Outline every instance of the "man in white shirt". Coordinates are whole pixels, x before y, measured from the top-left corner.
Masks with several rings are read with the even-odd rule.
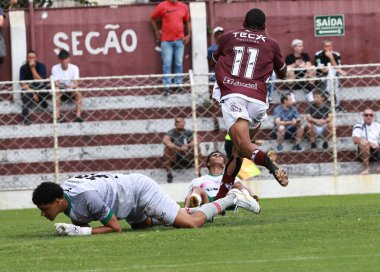
[[[61,123],[66,121],[63,116],[60,118],[60,107],[61,99],[64,98],[75,99],[76,107],[76,115],[75,122],[83,122],[83,119],[81,118],[82,100],[82,96],[81,92],[75,90],[79,84],[79,68],[75,65],[70,63],[70,55],[68,51],[62,49],[58,55],[59,61],[60,63],[53,66],[52,69],[52,75],[55,79],[57,91],[56,98],[56,105],[58,121]],[[62,94],[61,90],[66,90]]]
[[[371,158],[376,161],[380,161],[379,138],[380,140],[380,123],[374,122],[374,113],[371,109],[367,108],[363,113],[364,122],[359,123],[355,125],[353,129],[352,136],[354,143],[358,145],[359,154],[364,164],[364,170],[361,174],[366,175],[370,173],[370,169],[369,162]],[[377,168],[377,173],[380,173],[380,163]]]

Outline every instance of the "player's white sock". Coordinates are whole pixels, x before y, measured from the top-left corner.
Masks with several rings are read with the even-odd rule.
[[[210,203],[205,204],[198,208],[194,208],[206,215],[208,221],[212,220],[214,216],[220,214],[227,208],[234,205],[234,203],[235,195],[231,194],[232,195],[227,195],[226,197],[222,198]]]

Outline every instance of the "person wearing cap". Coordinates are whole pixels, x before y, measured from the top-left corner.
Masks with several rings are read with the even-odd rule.
[[[380,152],[379,144],[380,138],[380,123],[374,121],[374,112],[371,108],[366,108],[363,113],[363,122],[358,123],[354,125],[352,135],[353,142],[358,146],[358,154],[363,162],[364,166],[364,171],[360,174],[366,175],[370,174],[370,160],[376,161],[380,162]],[[377,173],[380,174],[380,163],[377,168]]]
[[[316,142],[316,137],[323,137],[323,143],[322,147],[325,149],[329,148],[328,142],[332,135],[332,116],[330,108],[326,102],[326,94],[323,90],[317,89],[313,91],[314,101],[307,110],[306,116],[308,133],[311,145],[311,149],[315,149],[317,147]]]
[[[294,39],[291,44],[293,52],[286,57],[285,61],[288,68],[287,73],[287,79],[298,79],[303,78],[307,79],[311,78],[315,78],[316,75],[315,66],[312,65],[310,58],[308,54],[303,52],[304,47],[303,45],[303,41],[299,39]],[[309,92],[313,90],[315,84],[314,81],[303,81],[301,82],[295,82],[289,86],[291,90],[305,89]]]
[[[279,152],[283,151],[283,145],[284,139],[295,139],[295,144],[293,147],[293,151],[302,151],[302,146],[301,148],[300,143],[304,135],[304,127],[301,122],[301,118],[300,117],[297,109],[289,92],[281,96],[281,104],[276,107],[274,111],[274,128],[277,138],[278,144],[277,149]]]
[[[82,96],[81,92],[75,90],[79,84],[79,68],[75,65],[70,63],[70,55],[68,51],[62,49],[58,55],[59,63],[53,66],[51,73],[56,83],[56,106],[58,122],[64,122],[67,120],[62,116],[60,116],[60,109],[61,99],[75,99],[76,107],[76,115],[75,122],[84,122],[81,116],[82,104]]]
[[[215,41],[208,49],[208,55],[207,55],[209,67],[209,71],[210,73],[214,73],[214,69],[215,63],[212,58],[212,56],[213,52],[217,49],[220,39],[224,32],[224,29],[220,26],[218,26],[213,29],[214,41]],[[210,95],[210,99],[212,100],[212,104],[209,110],[213,115],[214,131],[219,131],[220,127],[218,117],[219,107],[217,102],[211,98],[211,93]],[[214,82],[216,81],[215,74],[214,74],[210,76],[210,82]]]
[[[174,74],[183,74],[183,59],[185,46],[190,40],[191,31],[190,14],[188,6],[184,3],[174,0],[167,0],[159,3],[151,15],[151,23],[157,42],[161,42],[161,52],[163,68],[163,74],[172,74],[172,67],[174,61]],[[171,76],[163,76],[163,84],[166,86],[162,95],[167,96],[169,92],[169,85],[172,84],[172,80]],[[183,84],[183,75],[176,75],[174,79],[174,84]],[[162,26],[160,31],[157,22],[160,18],[162,21]],[[178,88],[177,91],[182,92],[183,88]]]
[[[209,66],[210,73],[213,73],[214,71],[215,62],[212,60],[212,56],[213,52],[217,49],[220,39],[224,32],[224,29],[220,26],[218,26],[213,29],[213,33],[215,42],[208,48],[208,55],[207,55]],[[210,81],[212,82],[216,82],[215,75],[214,75],[210,77]]]

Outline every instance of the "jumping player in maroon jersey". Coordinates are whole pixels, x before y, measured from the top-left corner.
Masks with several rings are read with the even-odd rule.
[[[281,54],[278,42],[270,38],[265,31],[266,15],[259,9],[252,9],[247,13],[243,24],[243,28],[228,32],[221,37],[219,46],[213,54],[213,58],[216,63],[215,70],[217,82],[214,88],[213,97],[220,102],[224,120],[233,143],[233,150],[232,155],[226,166],[221,186],[217,195],[217,199],[225,196],[231,187],[242,164],[242,158],[250,159],[258,165],[265,166],[282,186],[288,186],[288,175],[276,162],[277,155],[274,151],[262,152],[257,145],[250,142],[249,129],[258,129],[266,117],[266,112],[268,108],[268,100],[266,82],[274,70],[278,78],[285,78],[287,69]]]

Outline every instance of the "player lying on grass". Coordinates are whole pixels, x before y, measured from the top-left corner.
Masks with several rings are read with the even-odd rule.
[[[185,207],[189,207],[191,208],[200,206],[200,205],[214,201],[214,199],[219,189],[222,180],[224,169],[225,161],[225,157],[222,153],[218,151],[214,151],[208,155],[206,161],[206,165],[209,171],[209,174],[193,179],[190,184],[190,188],[188,193],[185,199]],[[236,177],[233,187],[240,190],[246,194],[251,196],[251,192],[248,191],[241,182],[239,178]],[[258,202],[258,196],[253,196],[257,200]]]
[[[42,182],[33,192],[32,201],[41,210],[40,214],[53,222],[59,213],[65,213],[71,220],[73,224],[59,223],[54,224],[57,235],[85,235],[115,232],[121,232],[121,227],[118,220],[125,219],[135,229],[151,227],[163,224],[171,225],[177,228],[194,228],[202,226],[207,220],[211,221],[215,215],[222,213],[227,208],[235,205],[256,213],[260,213],[260,207],[256,200],[250,196],[237,189],[233,189],[223,198],[211,203],[206,204],[198,208],[187,209],[180,209],[179,205],[165,194],[154,180],[141,174],[131,174],[127,175],[121,174],[101,173],[97,174],[81,175],[67,180],[60,185],[50,182]],[[93,221],[100,221],[104,226],[92,228],[87,224]]]

